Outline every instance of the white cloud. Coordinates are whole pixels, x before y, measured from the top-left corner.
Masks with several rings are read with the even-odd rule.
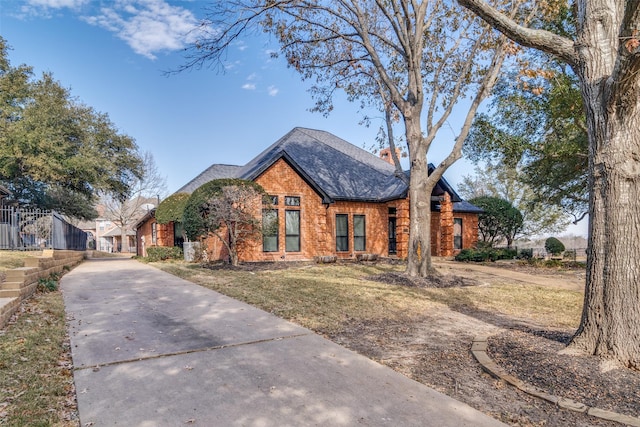
[[[41,18],[48,19],[52,17],[54,13],[64,9],[70,9],[78,12],[84,6],[89,4],[91,0],[26,0],[19,8],[20,12],[14,15],[17,19],[24,19],[36,17]]]
[[[249,90],[254,90],[256,89],[256,85],[253,83],[245,83],[242,87],[242,89]]]
[[[165,51],[173,51],[182,49],[189,43],[195,41],[198,31],[198,21],[190,11],[181,7],[169,5],[165,0],[117,0],[101,8],[98,14],[82,17],[87,23],[101,27],[114,33],[131,47],[137,53],[151,59],[155,59],[157,53]],[[38,1],[61,2],[74,0],[33,0]]]
[[[269,96],[275,96],[278,94],[279,90],[279,89],[272,85],[267,88]]]
[[[58,9],[67,8],[76,9],[88,3],[90,0],[28,0],[27,3],[30,6],[42,8]]]

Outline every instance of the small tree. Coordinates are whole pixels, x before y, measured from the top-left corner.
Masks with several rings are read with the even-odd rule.
[[[558,233],[563,231],[569,225],[568,216],[557,204],[545,202],[533,187],[527,182],[523,171],[519,166],[513,167],[507,164],[498,162],[494,163],[486,162],[484,166],[475,166],[475,176],[464,176],[463,180],[458,189],[459,195],[468,200],[482,196],[489,196],[501,198],[507,200],[523,215],[523,225],[515,238],[537,236],[537,235]]]
[[[239,179],[221,179],[208,182],[193,192],[188,201],[184,210],[184,224],[185,232],[188,238],[194,240],[205,237],[212,234],[218,238],[228,250],[231,264],[237,266],[239,261],[238,252],[243,243],[255,240],[262,235],[262,227],[259,217],[263,204],[265,193],[261,186],[253,182]]]
[[[554,237],[550,237],[546,239],[545,244],[545,250],[555,256],[565,251],[565,247],[563,243],[561,241]]]
[[[492,246],[498,241],[503,238],[505,239],[509,248],[511,247],[516,235],[523,229],[523,217],[519,210],[506,200],[500,198],[487,196],[480,196],[469,201],[485,211],[479,215],[479,230],[481,239]]]
[[[165,193],[166,183],[166,179],[159,172],[151,152],[145,152],[142,159],[142,173],[140,177],[131,181],[130,186],[130,196],[127,200],[120,197],[104,196],[102,202],[105,208],[105,216],[118,225],[121,229],[121,252],[129,252],[128,238],[127,232],[145,212],[145,206],[152,202],[155,204],[160,195]]]

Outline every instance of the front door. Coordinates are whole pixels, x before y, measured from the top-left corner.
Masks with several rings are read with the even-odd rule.
[[[388,237],[389,235],[389,246],[388,251],[389,255],[394,255],[397,253],[396,242],[396,218],[394,217],[390,217],[389,220]]]

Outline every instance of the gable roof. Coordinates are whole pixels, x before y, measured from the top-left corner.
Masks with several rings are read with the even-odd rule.
[[[395,167],[386,161],[326,131],[296,127],[243,166],[215,164],[205,170],[176,192],[191,193],[201,185],[214,179],[225,178],[239,178],[253,181],[280,159],[285,161],[322,197],[325,204],[340,201],[384,202],[407,197],[408,183],[396,176]],[[445,191],[449,193],[454,203],[454,211],[474,212],[475,206],[463,201],[444,178],[440,178],[432,195],[441,195]],[[434,166],[429,164],[429,173],[433,172]]]
[[[242,168],[239,178],[254,180],[279,159],[284,159],[321,195],[326,203],[342,200],[381,202],[406,197],[407,185],[403,180],[395,176],[395,169],[392,165],[370,153],[351,144],[328,132],[303,128],[294,128]]]
[[[241,168],[240,166],[219,164],[214,164],[202,172],[182,187],[175,192],[178,193],[191,193],[196,189],[208,182],[215,179],[228,178],[236,178],[238,172]]]

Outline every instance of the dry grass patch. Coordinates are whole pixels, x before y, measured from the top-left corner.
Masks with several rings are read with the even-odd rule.
[[[261,308],[274,314],[320,332],[330,334],[338,331],[347,320],[365,321],[414,319],[443,305],[468,314],[488,313],[506,316],[552,327],[575,327],[578,323],[582,301],[582,293],[532,286],[499,284],[435,289],[401,286],[373,281],[365,278],[386,273],[400,273],[403,267],[385,264],[366,265],[362,264],[341,264],[322,265],[310,264],[305,266],[269,271],[248,271],[228,269],[209,269],[181,262],[153,264],[165,271]]]
[[[426,310],[433,308],[434,303],[417,289],[399,287],[382,283],[365,280],[364,277],[394,268],[390,266],[336,265],[311,265],[283,270],[265,271],[244,271],[220,269],[212,270],[179,262],[153,264],[165,271],[245,302],[319,332],[329,334],[339,329],[344,322],[350,319],[369,320],[392,319],[397,320],[418,316]]]
[[[506,316],[515,319],[534,323],[544,327],[576,329],[580,321],[583,299],[583,293],[579,292],[532,285],[512,284],[492,284],[472,287],[441,289],[427,289],[426,291],[433,300],[446,304],[453,309],[470,313],[477,312],[492,313]]]
[[[39,256],[42,255],[42,251],[10,251],[0,250],[0,272],[4,271],[4,270],[22,267],[24,266],[24,259],[27,257]]]
[[[0,333],[0,425],[17,426],[78,426],[75,411],[75,398],[69,344],[67,340],[63,300],[60,291],[49,293],[39,293],[23,303],[19,312]]]

